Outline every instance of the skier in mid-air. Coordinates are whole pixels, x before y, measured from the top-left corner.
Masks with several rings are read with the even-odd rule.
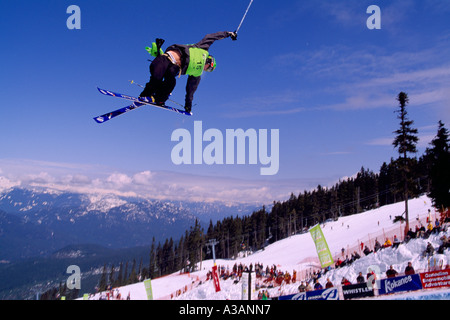
[[[150,80],[146,85],[140,96],[141,101],[154,103],[163,106],[175,87],[176,83],[176,77],[187,74],[188,76],[186,87],[185,106],[185,111],[191,114],[192,103],[194,94],[198,87],[203,71],[212,72],[216,67],[216,62],[214,57],[210,55],[208,51],[210,47],[216,40],[220,40],[229,37],[233,40],[237,40],[237,32],[224,31],[206,35],[200,42],[190,45],[185,45],[175,44],[168,47],[164,53],[161,49],[164,40],[158,39],[152,44],[152,48],[146,48],[155,58],[150,65]]]

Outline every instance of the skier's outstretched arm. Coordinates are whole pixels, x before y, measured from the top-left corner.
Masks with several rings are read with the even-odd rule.
[[[235,32],[223,31],[219,32],[208,34],[200,41],[195,45],[195,46],[205,50],[208,51],[210,46],[217,40],[219,40],[230,37],[235,41],[237,36]]]

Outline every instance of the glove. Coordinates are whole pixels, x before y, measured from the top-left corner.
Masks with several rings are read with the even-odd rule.
[[[158,38],[152,43],[152,47],[145,47],[146,51],[154,57],[165,54],[164,53],[164,52],[161,48],[165,41],[166,40]]]
[[[230,36],[233,41],[236,40],[237,40],[237,33],[235,32],[228,32],[228,36]]]
[[[160,47],[159,51],[159,55],[158,52],[158,48],[156,43],[154,41],[152,44],[152,47],[145,47],[146,51],[151,55],[154,57],[158,57],[156,56],[164,54],[163,50]]]

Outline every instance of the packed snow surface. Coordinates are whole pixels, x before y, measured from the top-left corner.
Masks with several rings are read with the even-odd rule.
[[[340,218],[336,221],[326,222],[321,227],[331,252],[334,258],[341,257],[343,247],[345,255],[351,255],[354,251],[360,252],[361,241],[372,249],[376,237],[382,243],[388,238],[392,239],[394,235],[402,239],[405,223],[393,222],[395,216],[400,216],[404,211],[404,202],[381,207],[359,214]],[[316,250],[309,231],[276,242],[259,251],[228,260],[216,259],[217,267],[231,270],[235,264],[251,265],[262,264],[264,268],[275,265],[277,269],[292,274],[295,269],[297,273],[297,282],[293,284],[285,284],[272,288],[265,288],[271,297],[298,293],[298,286],[311,272],[319,270]],[[386,270],[392,265],[401,275],[409,261],[417,273],[427,271],[431,264],[450,265],[450,250],[446,250],[443,254],[435,254],[431,260],[422,256],[429,241],[437,251],[442,234],[431,235],[428,239],[414,239],[396,248],[386,248],[366,256],[361,252],[361,258],[347,266],[329,271],[318,280],[324,287],[328,278],[336,286],[340,285],[342,278],[346,278],[352,283],[356,283],[356,278],[361,271],[366,276],[369,267],[376,270],[380,278],[384,278]],[[216,292],[213,281],[206,281],[206,275],[212,268],[215,263],[211,260],[202,261],[200,270],[189,274],[174,273],[151,281],[154,299],[222,300],[240,300],[242,293],[241,282],[236,283],[235,279],[220,280],[221,291]],[[425,227],[430,208],[432,221],[439,217],[432,206],[429,197],[423,196],[409,201],[409,216],[410,226],[414,231],[415,224],[422,223]],[[425,290],[386,297],[377,297],[385,299],[450,299],[450,288],[437,290]],[[134,300],[147,300],[144,282],[117,288],[123,298],[129,297]],[[92,299],[98,299],[101,294],[96,294]],[[450,236],[450,230],[445,235]]]

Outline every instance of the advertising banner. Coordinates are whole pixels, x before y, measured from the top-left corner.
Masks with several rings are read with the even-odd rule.
[[[218,270],[217,264],[212,267],[212,272],[214,285],[215,287],[215,291],[218,292],[221,290],[220,286]]]
[[[321,267],[324,268],[328,266],[333,264],[334,262],[326,241],[322,231],[319,224],[317,224],[317,225],[311,228],[310,231],[313,240],[315,244],[317,253],[321,264]]]
[[[242,282],[242,294],[241,299],[244,300],[252,300],[256,292],[256,284],[255,286],[256,279],[255,272],[244,272],[243,271],[241,280]]]
[[[422,273],[420,273],[421,282],[424,289],[430,289],[450,286],[450,269],[444,269],[446,270],[441,270]]]
[[[360,283],[362,284],[357,284],[342,286],[343,293],[344,297],[344,299],[350,299],[366,297],[373,297],[374,293],[373,288],[369,288],[369,286],[365,283]]]
[[[327,289],[319,290],[303,292],[297,294],[293,294],[284,296],[281,296],[277,299],[282,300],[339,300],[338,288],[329,288]]]
[[[148,301],[149,300],[153,300],[153,295],[152,290],[151,279],[148,279],[144,281],[144,285],[146,292]]]
[[[417,274],[412,274],[414,275],[409,275],[390,278],[380,280],[379,295],[383,294],[396,293],[405,291],[409,291],[418,290],[422,289],[421,277]]]

